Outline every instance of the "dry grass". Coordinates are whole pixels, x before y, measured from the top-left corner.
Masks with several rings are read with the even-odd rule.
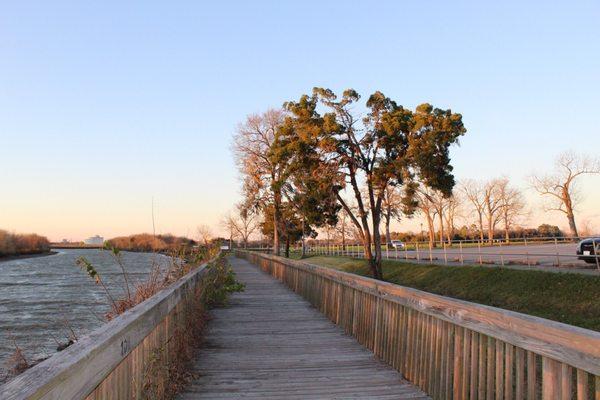
[[[111,305],[111,309],[105,314],[106,319],[110,320],[149,298],[179,279],[199,265],[215,257],[219,251],[218,247],[213,247],[190,250],[184,247],[170,254],[170,262],[168,268],[164,269],[157,263],[152,264],[151,271],[146,279],[133,285],[130,282],[126,267],[123,263],[120,250],[114,247],[109,248],[122,271],[122,276],[125,289],[125,296],[115,299],[95,268],[85,257],[80,257],[76,262],[98,285],[102,286]]]
[[[220,257],[208,266],[209,270],[204,279],[204,285],[199,285],[194,293],[190,293],[182,300],[183,304],[178,319],[178,324],[172,336],[168,342],[154,350],[145,368],[142,398],[147,399],[171,399],[194,377],[189,368],[203,340],[204,328],[208,320],[206,311],[212,306],[219,305],[225,303],[229,294],[234,291],[243,290],[243,286],[235,281],[233,273],[224,257]]]

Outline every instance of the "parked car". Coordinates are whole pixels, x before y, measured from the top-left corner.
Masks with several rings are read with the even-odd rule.
[[[390,245],[395,249],[403,249],[405,248],[405,244],[402,241],[398,240],[393,240],[388,244]]]
[[[578,243],[576,253],[579,257],[577,258],[584,261],[587,263],[596,263],[596,254],[600,254],[600,237],[590,238],[582,240]]]

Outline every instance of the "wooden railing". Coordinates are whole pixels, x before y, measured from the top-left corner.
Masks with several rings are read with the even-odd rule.
[[[278,279],[299,294],[374,353],[435,399],[529,399],[555,399],[600,400],[600,333],[536,317],[450,298],[306,263],[254,252],[237,251],[237,255],[247,259]]]
[[[149,397],[145,393],[149,386],[165,384],[156,380],[169,380],[168,374],[156,374],[157,362],[167,364],[178,350],[177,335],[186,334],[185,329],[192,322],[199,326],[198,321],[190,321],[204,306],[204,292],[210,281],[211,269],[205,264],[186,275],[171,286],[124,313],[64,350],[16,377],[0,388],[0,400],[30,399],[54,399],[58,400],[77,399],[136,399]]]

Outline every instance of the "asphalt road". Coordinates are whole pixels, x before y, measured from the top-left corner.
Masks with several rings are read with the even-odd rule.
[[[577,259],[575,243],[561,244],[537,244],[501,246],[497,245],[477,247],[451,248],[444,249],[439,247],[430,250],[427,248],[419,250],[400,250],[390,249],[389,251],[383,250],[383,258],[402,259],[438,264],[459,265],[479,265],[497,265],[531,267],[540,267],[540,269],[565,269],[584,268],[594,270],[596,266]],[[362,256],[362,253],[357,253],[353,256]]]

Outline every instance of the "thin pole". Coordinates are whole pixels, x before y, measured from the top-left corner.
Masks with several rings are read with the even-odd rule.
[[[527,237],[524,238],[524,239],[526,250],[526,257],[527,265],[530,266],[529,254],[528,250]]]
[[[430,240],[429,245],[429,258],[431,264],[433,260],[432,257],[432,243]]]
[[[597,267],[598,271],[600,271],[600,262],[598,252],[597,250],[600,249],[600,246],[597,247],[596,244],[595,239],[592,239],[592,250],[594,254]]]
[[[442,241],[444,256],[445,265],[449,264],[448,263],[447,256],[446,245],[445,240],[443,243]]]

